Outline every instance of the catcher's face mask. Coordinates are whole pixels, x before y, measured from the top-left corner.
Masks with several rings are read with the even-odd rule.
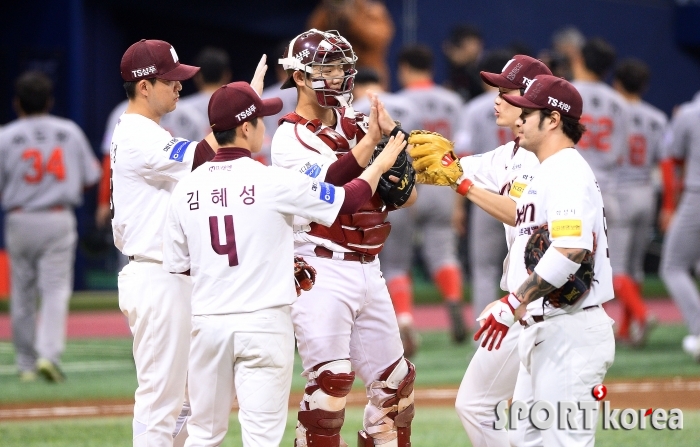
[[[352,92],[354,85],[354,78],[356,74],[355,65],[357,58],[349,42],[336,31],[325,32],[313,29],[295,37],[285,52],[285,57],[279,60],[285,70],[297,70],[302,71],[306,74],[305,81],[307,86],[315,91],[318,103],[323,107],[331,107],[348,106],[352,100]],[[291,77],[283,84],[282,88],[288,88],[294,85]]]

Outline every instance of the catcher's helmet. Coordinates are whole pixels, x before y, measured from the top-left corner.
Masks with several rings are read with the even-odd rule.
[[[348,105],[352,99],[352,91],[354,84],[356,56],[349,42],[336,31],[320,31],[316,29],[311,29],[299,35],[292,40],[285,50],[283,58],[278,61],[285,70],[303,71],[310,76],[306,78],[311,80],[310,86],[316,93],[318,103],[324,107],[335,107]],[[314,66],[327,65],[335,65],[341,63],[343,70],[342,83],[339,89],[332,88],[329,82],[339,77],[314,77]],[[295,87],[291,71],[288,78],[281,87],[283,89]]]

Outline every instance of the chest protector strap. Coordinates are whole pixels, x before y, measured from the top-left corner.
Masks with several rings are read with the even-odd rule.
[[[351,215],[340,215],[329,228],[315,223],[311,223],[309,234],[332,241],[352,251],[374,255],[380,252],[390,232],[391,226],[386,220],[388,213],[385,209],[384,203],[376,192],[370,200],[361,207],[359,211]],[[350,151],[350,144],[347,138],[331,127],[322,127],[320,120],[308,120],[302,117],[295,112],[291,112],[280,119],[279,123],[288,122],[295,124],[295,135],[302,145],[308,149],[319,152],[302,140],[297,131],[297,126],[301,125],[307,128],[332,149],[338,158]],[[345,110],[341,109],[338,116],[343,131],[350,139],[357,138],[357,142],[366,134],[358,123],[356,118],[345,117]]]

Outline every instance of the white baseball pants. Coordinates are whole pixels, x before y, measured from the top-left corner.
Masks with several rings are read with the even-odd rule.
[[[474,447],[509,447],[509,434],[505,429],[497,430],[493,427],[496,420],[496,407],[500,401],[512,399],[520,362],[518,352],[518,339],[523,330],[522,326],[516,322],[507,333],[499,349],[490,351],[480,345],[472,358],[466,371],[458,391],[455,407],[470,440]]]
[[[192,413],[188,422],[189,437],[186,442],[185,447],[207,447],[220,445],[227,432],[232,403],[237,398],[240,410],[238,416],[242,431],[243,447],[276,447],[280,444],[286,425],[294,359],[294,335],[289,305],[249,313],[217,315],[197,315],[192,318],[192,329],[188,383]]]
[[[614,361],[615,345],[612,327],[613,321],[601,307],[553,317],[524,329],[519,341],[519,354],[523,366],[517,380],[515,397],[526,402],[546,401],[557,407],[559,402],[567,401],[571,402],[594,401],[592,390],[597,385],[603,383],[607,371]],[[518,431],[511,432],[511,440],[518,446],[539,446],[592,447],[595,442],[595,430],[598,418],[598,409],[593,414],[594,425],[591,430],[583,430],[583,412],[575,412],[578,429],[559,430],[556,423],[549,429],[535,431],[521,420],[518,427],[528,430],[528,435]],[[538,440],[537,433],[542,436]]]
[[[173,443],[173,432],[184,401],[190,338],[191,300],[192,282],[188,276],[172,274],[164,271],[161,263],[132,261],[119,273],[118,282],[120,308],[127,317],[131,331],[134,337],[133,350],[137,373],[138,387],[135,394],[133,429],[133,447],[171,447]]]

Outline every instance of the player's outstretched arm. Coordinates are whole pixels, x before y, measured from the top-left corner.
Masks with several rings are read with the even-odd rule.
[[[510,198],[496,194],[473,184],[467,191],[466,197],[493,217],[505,224],[511,226],[515,226],[516,222],[516,203]]]
[[[264,88],[264,77],[267,70],[266,60],[266,56],[267,55],[263,54],[257,66],[253,77],[250,83],[251,87],[261,96]]]
[[[371,103],[369,119],[369,125],[367,133],[362,139],[351,151],[359,166],[363,167],[367,166],[374,152],[374,149],[381,139],[382,133],[378,120],[378,116],[384,110],[384,106],[375,95],[370,95],[370,101]]]

